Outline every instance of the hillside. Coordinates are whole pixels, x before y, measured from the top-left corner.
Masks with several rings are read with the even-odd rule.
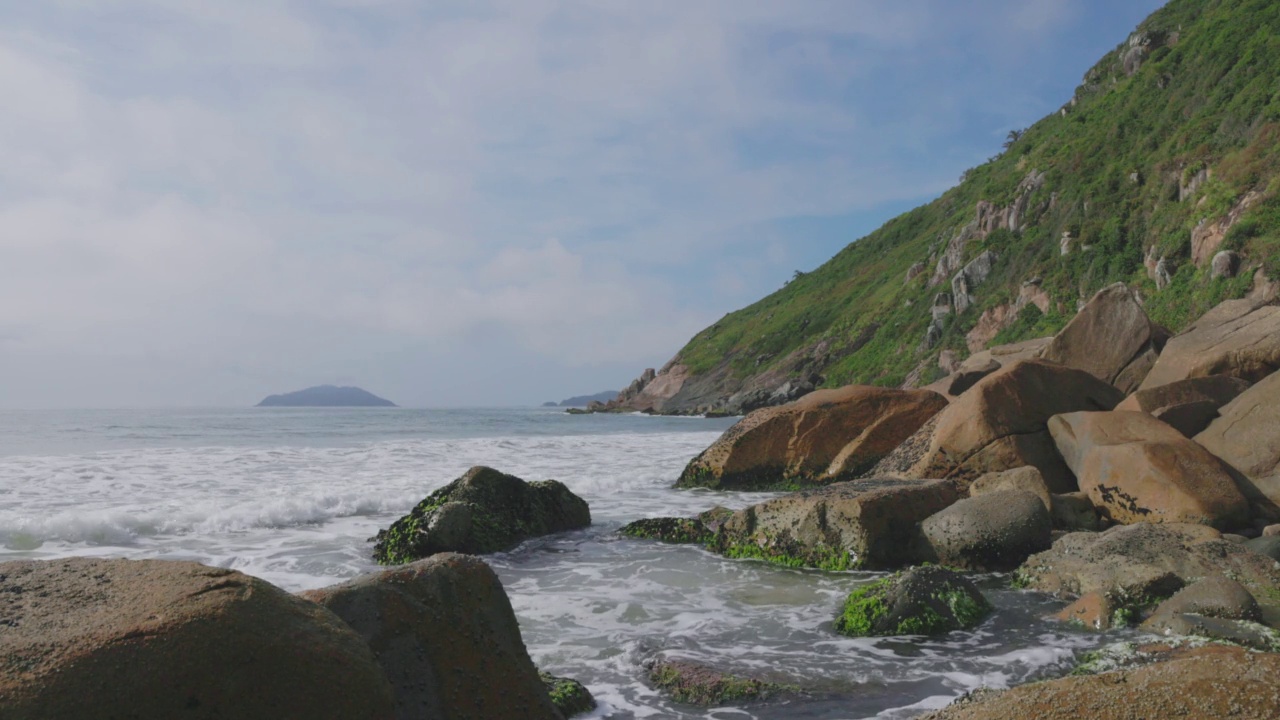
[[[987,346],[1053,334],[1071,318],[1081,302],[1106,285],[1120,280],[1138,290],[1152,319],[1174,332],[1219,301],[1248,293],[1258,271],[1274,279],[1280,272],[1280,5],[1270,0],[1172,0],[1091,69],[1063,108],[1010,138],[1004,153],[965,173],[960,183],[935,201],[900,216],[842,250],[836,257],[753,305],[734,312],[696,335],[656,376],[650,371],[619,396],[615,407],[667,413],[738,412],[790,400],[813,389],[858,383],[882,386],[921,386],[939,377],[958,360]]]
[[[356,387],[338,387],[330,385],[323,385],[289,393],[269,396],[260,402],[256,407],[397,407],[392,402]]]

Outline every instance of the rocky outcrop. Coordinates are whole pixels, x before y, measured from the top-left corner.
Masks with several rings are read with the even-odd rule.
[[[1224,375],[1213,375],[1184,380],[1135,392],[1117,406],[1116,410],[1144,412],[1173,427],[1187,437],[1193,437],[1205,429],[1219,414],[1219,409],[1251,387],[1248,381]]]
[[[1229,279],[1237,276],[1243,263],[1243,257],[1238,253],[1234,251],[1220,251],[1213,256],[1211,264],[1211,279]]]
[[[876,478],[839,483],[774,499],[734,513],[723,525],[709,545],[712,550],[730,557],[757,558],[786,565],[841,570],[853,568],[893,569],[919,561],[919,523],[959,499],[954,485],[944,481],[907,481],[895,478]]]
[[[9,720],[69,720],[85,718],[236,718],[329,717],[387,719],[394,717],[392,690],[369,649],[356,633],[329,611],[242,573],[185,562],[71,558],[46,562],[26,561],[0,564],[0,715]]]
[[[1263,618],[1262,610],[1253,595],[1241,584],[1227,577],[1212,576],[1191,584],[1157,606],[1152,616],[1142,623],[1143,630],[1166,635],[1193,636],[1226,641],[1261,650],[1273,650],[1279,634],[1258,624]]]
[[[1193,229],[1191,237],[1191,260],[1198,266],[1203,266],[1215,256],[1231,228],[1242,218],[1245,213],[1262,199],[1262,194],[1256,191],[1250,191],[1244,195],[1226,216],[1217,220],[1204,219]]]
[[[552,720],[561,718],[523,645],[517,620],[499,578],[483,561],[474,557],[448,553],[324,589],[306,592],[303,596],[335,613],[365,640],[395,691],[396,717],[402,720],[421,718],[464,719],[510,717]],[[315,717],[334,717],[329,712]]]
[[[968,263],[951,281],[952,299],[956,314],[963,314],[975,301],[974,292],[990,275],[998,259],[998,255],[992,251],[987,250]]]
[[[1255,382],[1280,368],[1280,307],[1267,305],[1248,299],[1225,301],[1194,322],[1183,331],[1169,340],[1155,365],[1141,385],[1141,389],[1148,389],[1191,378],[1222,374]]]
[[[956,573],[943,568],[930,566],[913,568],[862,587],[850,594],[835,622],[835,629],[840,634],[857,637],[921,635],[934,636],[977,626],[992,610],[992,606],[971,581]]]
[[[1025,360],[985,377],[941,412],[927,452],[907,474],[914,478],[938,477],[954,479],[966,487],[974,479],[984,474],[1030,465],[1036,467],[1054,492],[1070,492],[1076,489],[1073,477],[1059,456],[1046,427],[1049,418],[1060,413],[1088,410],[1111,410],[1124,396],[1111,385],[1086,372],[1039,360]]]
[[[1086,493],[1100,512],[1117,523],[1201,523],[1225,530],[1247,525],[1250,517],[1249,503],[1239,489],[1229,469],[1219,459],[1175,429],[1142,412],[1117,411],[1071,413],[1052,417],[1047,426],[1064,460],[1076,476],[1081,491]]]
[[[1023,490],[1004,490],[961,500],[926,519],[921,526],[928,559],[948,567],[979,571],[1012,570],[1033,553],[1048,549],[1051,544],[1052,521],[1049,510],[1042,499],[1034,493]]]
[[[374,559],[382,564],[400,564],[442,552],[491,553],[509,549],[529,538],[586,527],[592,522],[586,502],[555,480],[527,483],[520,478],[478,465],[450,484],[432,493],[409,513],[375,536]]]
[[[1019,585],[1067,598],[1073,598],[1096,592],[1114,599],[1117,606],[1143,607],[1168,597],[1192,582],[1210,576],[1226,576],[1238,581],[1257,597],[1274,596],[1280,588],[1280,569],[1275,561],[1228,540],[1211,527],[1201,525],[1143,524],[1114,527],[1102,533],[1072,533],[1059,538],[1050,550],[1032,556],[1016,571]]]
[[[1253,653],[1240,648],[1211,646],[1177,652],[1168,661],[1131,669],[1029,684],[1000,693],[985,693],[963,698],[944,710],[924,716],[921,720],[1061,720],[1135,720],[1139,718],[1280,718],[1280,693],[1276,693],[1275,675],[1280,672],[1280,655]]]
[[[1130,392],[1138,386],[1168,338],[1168,333],[1151,322],[1135,296],[1122,282],[1100,290],[1040,354],[1044,359],[1086,371],[1105,382],[1117,385],[1122,392]],[[1145,369],[1126,372],[1135,362],[1144,365]],[[1144,364],[1143,357],[1149,354],[1152,358]]]
[[[783,485],[825,483],[856,476],[883,458],[946,406],[946,399],[928,390],[907,391],[851,385],[840,389],[814,392],[791,404],[754,411],[723,434],[721,438],[690,462],[678,480],[677,487],[708,487],[726,489],[768,488]]]
[[[1272,374],[1219,409],[1220,416],[1195,437],[1196,441],[1244,475],[1249,481],[1241,484],[1255,506],[1263,515],[1274,519],[1280,516],[1280,374]]]
[[[732,704],[755,703],[801,694],[797,687],[722,672],[692,661],[675,658],[656,657],[645,664],[649,681],[655,688],[665,693],[677,702],[704,707],[714,707]]]

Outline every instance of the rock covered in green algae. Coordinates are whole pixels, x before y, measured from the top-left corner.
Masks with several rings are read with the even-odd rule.
[[[594,710],[597,706],[596,701],[586,687],[576,680],[558,677],[544,671],[539,673],[539,677],[546,688],[552,702],[564,717],[568,718]]]
[[[643,519],[631,523],[620,529],[619,533],[624,536],[675,544],[699,544],[706,545],[712,541],[720,527],[733,515],[733,511],[723,507],[717,506],[692,518],[681,518],[667,517]]]
[[[648,663],[648,679],[656,688],[665,692],[677,702],[705,707],[748,702],[761,702],[778,696],[799,694],[799,689],[793,686],[772,683],[753,678],[742,677],[724,673],[690,661],[677,659],[657,658]]]
[[[973,628],[992,611],[991,605],[971,582],[958,574],[940,567],[925,566],[907,570],[858,589],[851,593],[836,621],[836,630],[841,634],[858,637],[914,635],[938,635],[956,630]]]
[[[375,537],[374,559],[381,564],[400,564],[442,552],[489,553],[506,550],[529,538],[586,527],[592,523],[587,503],[558,481],[548,480],[530,483],[488,467],[476,466],[450,484],[432,493],[411,511]]]

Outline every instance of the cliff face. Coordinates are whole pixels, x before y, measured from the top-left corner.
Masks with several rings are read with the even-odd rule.
[[[1174,333],[1221,300],[1269,290],[1270,278],[1280,275],[1280,96],[1273,87],[1280,68],[1280,5],[1268,0],[1173,0],[1085,74],[1082,84],[1060,110],[1010,138],[1004,153],[965,173],[959,185],[931,203],[904,214],[842,250],[835,258],[753,305],[729,314],[694,337],[660,372],[649,371],[606,407],[662,413],[743,412],[792,400],[817,388],[858,384],[917,387],[934,381],[960,360],[987,347],[1056,333],[1072,318],[1082,302],[1107,285],[1121,281],[1138,292],[1151,319]]]

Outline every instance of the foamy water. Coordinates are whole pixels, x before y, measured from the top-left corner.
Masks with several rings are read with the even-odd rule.
[[[193,560],[254,574],[292,591],[320,587],[375,570],[367,540],[430,492],[480,463],[533,480],[556,477],[590,503],[594,526],[583,531],[530,541],[513,551],[488,557],[506,585],[533,659],[543,668],[584,681],[602,703],[595,717],[816,718],[911,717],[981,685],[1004,687],[1069,668],[1077,651],[1101,644],[1097,635],[1071,632],[1040,618],[1058,605],[1034,595],[1004,590],[1001,577],[983,582],[999,613],[975,630],[931,640],[839,638],[831,621],[845,594],[876,575],[789,570],[750,561],[729,561],[701,550],[619,538],[616,528],[639,517],[694,514],[717,504],[738,508],[771,496],[669,489],[686,462],[713,441],[732,421],[625,417],[573,417],[547,410],[478,411],[351,411],[11,413],[0,415],[0,560],[89,555]],[[659,651],[808,688],[810,697],[781,705],[700,710],[672,704],[643,683],[642,663]]]

